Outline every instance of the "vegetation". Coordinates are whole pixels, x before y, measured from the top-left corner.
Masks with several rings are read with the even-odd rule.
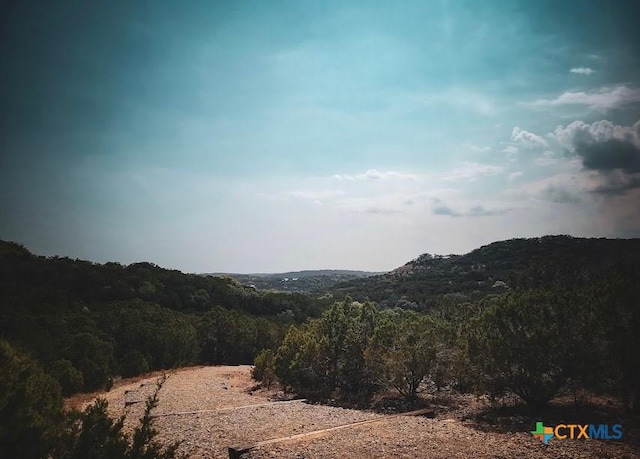
[[[124,433],[124,416],[115,421],[107,415],[107,401],[100,398],[82,412],[75,411],[67,414],[65,430],[53,455],[54,459],[76,459],[93,458],[116,459],[172,459],[178,457],[176,451],[180,443],[175,443],[166,447],[156,440],[157,433],[152,424],[152,410],[158,405],[158,394],[167,378],[165,377],[158,380],[155,392],[147,399],[144,414],[135,428],[131,436]]]
[[[546,236],[540,238],[518,239],[496,242],[479,248],[464,255],[440,255],[424,254],[387,274],[344,282],[337,285],[330,291],[336,299],[341,300],[348,296],[359,301],[371,300],[383,307],[398,307],[420,311],[430,310],[442,299],[460,302],[474,302],[484,297],[503,293],[510,289],[515,290],[556,287],[569,288],[586,285],[608,274],[613,267],[632,253],[640,254],[640,239],[588,239],[565,236]]]
[[[505,270],[501,275],[510,282],[472,300],[466,295],[442,294],[430,306],[406,309],[399,307],[414,304],[407,299],[391,307],[383,301],[380,306],[369,301],[359,302],[348,297],[333,304],[321,317],[290,329],[279,347],[274,348],[273,373],[284,386],[297,391],[333,398],[369,400],[374,393],[393,389],[413,400],[423,384],[428,383],[437,388],[448,386],[464,391],[489,394],[495,397],[508,393],[516,394],[532,408],[541,408],[562,391],[586,390],[622,394],[628,410],[640,413],[640,361],[636,351],[640,346],[640,266],[638,241],[585,240],[560,237],[497,243],[479,251],[490,255],[483,263],[476,252],[466,258],[485,267],[490,259]],[[555,247],[546,257],[539,254],[526,263],[526,258],[544,245]],[[422,256],[417,264],[445,263],[432,256]],[[514,260],[502,260],[510,254],[509,248],[514,249]],[[377,280],[386,286],[389,280],[382,277]],[[587,252],[574,252],[578,248]]]
[[[301,271],[282,273],[248,274],[222,274],[221,276],[233,278],[245,285],[250,286],[259,290],[267,290],[285,292],[304,292],[323,293],[331,289],[338,283],[350,281],[372,276],[380,273],[367,272],[363,271],[339,270],[306,270]]]
[[[53,449],[60,434],[63,420],[62,400],[57,382],[43,371],[37,363],[26,354],[15,349],[4,340],[0,340],[0,457],[42,458]]]
[[[287,390],[366,406],[378,393],[394,390],[414,403],[423,389],[438,390],[445,387],[497,397],[511,392],[537,410],[562,392],[575,393],[580,390],[621,395],[628,410],[640,415],[640,244],[640,240],[575,239],[566,236],[498,242],[461,256],[424,255],[388,275],[359,279],[316,298],[308,294],[259,291],[230,279],[185,274],[142,262],[127,266],[34,256],[17,244],[0,242],[0,457],[171,457],[175,449],[162,449],[155,442],[149,416],[130,439],[122,434],[122,421],[107,419],[104,402],[97,402],[87,411],[67,416],[62,411],[61,395],[109,387],[115,377],[196,363],[230,364],[255,362],[253,377],[268,386],[277,381]],[[147,413],[156,405],[150,400]]]
[[[0,457],[71,459],[97,458],[114,459],[171,459],[176,457],[177,444],[164,447],[155,439],[157,432],[152,425],[151,412],[158,404],[158,393],[165,379],[159,379],[155,393],[147,399],[144,415],[130,437],[123,432],[124,418],[113,420],[106,415],[107,401],[99,399],[83,411],[64,412],[60,390],[56,381],[42,370],[38,363],[3,340],[0,340]]]
[[[0,336],[33,356],[60,385],[64,395],[109,387],[114,376],[133,376],[150,370],[171,368],[194,363],[227,364],[250,363],[261,349],[273,347],[281,340],[288,326],[318,315],[325,303],[306,294],[294,293],[261,292],[241,285],[232,279],[192,275],[163,269],[149,263],[136,263],[126,267],[115,263],[99,264],[57,257],[47,258],[35,256],[19,245],[0,241]]]

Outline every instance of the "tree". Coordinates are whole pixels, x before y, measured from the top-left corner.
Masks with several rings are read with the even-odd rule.
[[[269,389],[271,385],[276,379],[274,363],[275,357],[274,351],[271,349],[263,349],[256,357],[254,361],[254,366],[251,372],[252,378],[267,385],[267,389]]]
[[[64,397],[81,391],[84,385],[84,380],[82,372],[73,366],[71,361],[64,359],[53,361],[49,368],[49,372],[58,382],[61,388],[62,394]]]
[[[0,339],[0,457],[41,458],[51,452],[61,431],[63,418],[61,393],[59,385],[52,377],[45,373],[39,365],[27,355],[15,349],[5,341]]]
[[[419,386],[434,367],[436,355],[436,345],[437,341],[435,320],[429,316],[419,315],[415,313],[404,313],[402,317],[392,321],[381,322],[367,351],[367,358],[373,374],[377,375],[377,381],[381,386],[394,388],[401,394],[412,400],[416,399]]]
[[[571,328],[570,317],[559,299],[553,292],[543,291],[529,291],[516,294],[510,293],[483,302],[484,307],[478,318],[470,322],[467,328],[467,353],[471,364],[481,371],[485,388],[494,395],[501,395],[505,390],[509,390],[521,397],[529,406],[538,407],[545,405],[558,391],[564,385],[566,378],[565,366],[567,355],[572,352],[571,336],[567,331]]]
[[[165,447],[156,440],[157,433],[152,424],[152,412],[158,403],[158,394],[167,377],[163,377],[158,380],[155,392],[147,398],[143,416],[130,437],[124,431],[124,417],[114,420],[107,416],[107,400],[99,399],[82,412],[73,411],[67,418],[67,429],[57,449],[53,455],[54,459],[83,459],[87,458],[100,459],[173,459],[179,457],[176,452],[180,443],[174,443]]]

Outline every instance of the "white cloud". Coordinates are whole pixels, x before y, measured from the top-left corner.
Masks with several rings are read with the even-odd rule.
[[[374,169],[370,169],[365,172],[361,174],[354,175],[344,174],[336,174],[331,177],[337,180],[376,180],[387,179],[410,180],[416,180],[417,176],[413,174],[407,174],[394,171],[387,171],[385,172]]]
[[[484,146],[484,147],[478,145],[472,144],[465,144],[466,147],[475,152],[481,153],[490,151],[492,149],[488,146]]]
[[[575,74],[588,75],[595,73],[595,72],[596,71],[591,68],[587,67],[578,67],[570,69],[570,72]]]
[[[513,162],[516,158],[518,151],[516,147],[512,145],[509,145],[502,149],[502,153],[506,153],[507,158]]]
[[[310,200],[318,204],[322,204],[323,201],[333,199],[345,193],[339,190],[321,190],[319,191],[292,191],[287,193],[288,196],[301,199]]]
[[[624,85],[620,85],[613,87],[604,87],[594,91],[588,92],[573,92],[569,91],[562,94],[555,99],[550,100],[544,99],[539,99],[528,105],[543,107],[548,106],[583,105],[590,108],[588,109],[604,111],[626,105],[640,102],[640,89],[634,88],[630,88]]]
[[[514,181],[518,178],[524,175],[522,171],[517,171],[512,173],[511,173],[507,176],[507,180],[510,182],[512,182]]]
[[[539,166],[547,166],[558,163],[558,159],[553,156],[555,156],[554,152],[548,150],[543,153],[541,157],[536,158],[534,161],[535,164]]]
[[[518,127],[514,127],[513,132],[512,130],[511,140],[520,144],[524,147],[529,149],[538,148],[542,148],[547,146],[547,142],[541,137],[533,133],[523,130]]]
[[[488,116],[497,114],[497,109],[493,101],[485,95],[481,93],[463,88],[452,88],[444,92],[435,94],[423,95],[419,95],[417,98],[419,102],[425,105],[446,105],[452,108],[468,111],[472,111],[478,114]]]
[[[442,180],[474,179],[479,176],[492,175],[499,174],[504,172],[504,168],[502,166],[465,162],[464,166],[445,173],[441,177]]]
[[[336,174],[331,177],[337,180],[355,180],[355,177],[347,174]]]

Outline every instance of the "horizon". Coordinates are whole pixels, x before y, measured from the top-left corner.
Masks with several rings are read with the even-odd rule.
[[[16,241],[38,254],[126,264],[143,261],[184,272],[275,273],[332,268],[386,273],[424,253],[462,254],[495,241],[560,233],[580,237],[640,238],[640,30],[636,24],[640,9],[636,1],[475,1],[461,0],[380,4],[358,1],[322,3],[287,1],[275,5],[262,2],[216,3],[121,4],[73,1],[63,4],[5,4],[0,19],[0,239]]]
[[[265,272],[243,272],[221,271],[190,272],[173,267],[160,265],[150,260],[137,260],[127,264],[115,260],[97,261],[93,260],[76,258],[75,261],[88,262],[103,265],[107,263],[117,263],[127,267],[130,265],[141,263],[149,263],[166,270],[178,270],[184,274],[188,274],[218,276],[231,276],[235,275],[250,276],[262,276],[292,274],[317,271],[360,272],[364,272],[374,275],[386,274],[391,272],[414,261],[421,256],[427,254],[437,257],[464,256],[474,251],[493,244],[506,242],[516,240],[524,240],[548,238],[568,237],[574,239],[596,239],[619,240],[631,240],[640,238],[613,238],[591,237],[582,237],[563,234],[546,234],[548,235],[536,236],[528,238],[513,238],[493,241],[474,248],[468,252],[460,253],[448,253],[450,254],[425,252],[417,255],[404,263],[387,270],[373,271],[345,268],[320,268],[302,269],[298,270],[294,269],[288,269],[283,271]],[[25,249],[34,256],[41,256],[49,258],[72,258],[64,254],[41,255],[31,250],[25,245],[16,241],[9,241],[0,239],[1,242],[17,245]]]

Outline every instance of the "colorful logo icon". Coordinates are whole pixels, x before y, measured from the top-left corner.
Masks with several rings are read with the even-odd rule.
[[[559,440],[571,439],[572,440],[588,439],[611,440],[618,440],[622,438],[623,433],[622,424],[616,424],[612,425],[604,424],[559,424],[553,427],[548,426],[544,426],[543,422],[539,421],[536,424],[536,430],[531,431],[532,436],[539,438],[546,446],[551,438],[556,438]]]
[[[536,422],[536,431],[531,431],[531,434],[535,437],[539,438],[544,444],[548,444],[549,439],[554,438],[554,429],[551,427],[545,427],[542,422]]]

